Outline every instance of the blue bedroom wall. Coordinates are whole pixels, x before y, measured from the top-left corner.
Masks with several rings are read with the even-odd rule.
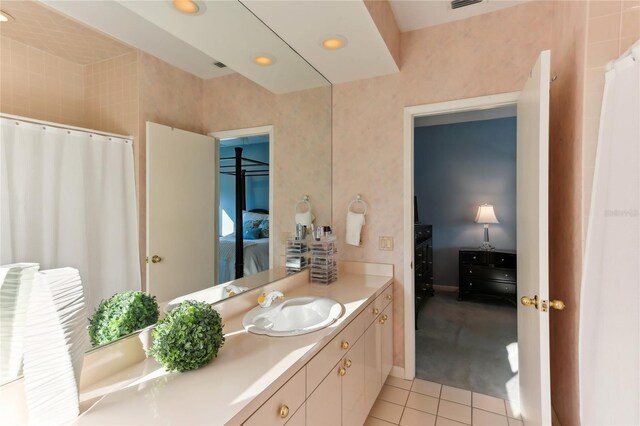
[[[474,222],[478,206],[485,203],[494,205],[496,215],[500,223],[489,227],[490,241],[498,249],[516,250],[516,117],[415,128],[414,167],[414,183],[418,204],[420,222],[433,225],[434,284],[456,286],[458,282],[458,250],[462,247],[477,247],[483,242],[483,226]]]
[[[235,226],[235,177],[227,175],[220,175],[220,235],[224,236],[234,232]],[[246,181],[246,190],[247,210],[258,208],[269,210],[269,179],[266,175],[265,177],[248,177]],[[252,144],[243,146],[243,157],[249,158],[269,163],[269,142]],[[220,157],[235,157],[234,147],[220,147]]]

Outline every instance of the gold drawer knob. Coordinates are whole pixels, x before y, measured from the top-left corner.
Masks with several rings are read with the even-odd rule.
[[[349,359],[345,359],[344,363],[344,367],[349,368],[351,367],[352,363],[353,362]]]
[[[349,348],[349,342],[347,341],[342,341],[341,346],[341,348],[346,350],[347,349]]]
[[[392,296],[393,295],[389,294],[387,296],[386,294],[386,299],[390,301],[392,300]]]
[[[383,314],[379,320],[379,323],[382,324],[384,324],[388,318],[388,317],[385,313],[384,316]]]
[[[339,375],[341,376],[345,376],[346,374],[346,369],[344,367],[340,367],[338,370]]]
[[[281,418],[285,418],[288,416],[289,412],[289,408],[287,405],[283,404],[280,408],[279,410],[279,414]]]
[[[373,310],[373,314],[377,316],[380,312],[381,311],[377,308],[374,308]]]

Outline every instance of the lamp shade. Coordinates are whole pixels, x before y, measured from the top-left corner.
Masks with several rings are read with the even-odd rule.
[[[484,204],[484,205],[479,206],[475,221],[476,223],[485,224],[494,224],[499,223],[496,217],[494,210],[493,205]]]

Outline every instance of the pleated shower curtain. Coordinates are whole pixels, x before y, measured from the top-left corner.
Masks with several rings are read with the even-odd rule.
[[[41,269],[72,267],[79,269],[84,289],[87,312],[91,314],[101,300],[121,291],[140,289],[141,283],[138,242],[138,232],[132,140],[105,136],[90,132],[2,117],[0,123],[0,264],[20,262],[38,262]]]
[[[640,425],[640,41],[621,58],[609,64],[606,74],[590,214],[585,251],[581,294],[579,365],[581,421],[585,425]]]

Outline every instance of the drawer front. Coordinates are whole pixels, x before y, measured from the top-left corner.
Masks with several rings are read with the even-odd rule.
[[[462,262],[466,263],[479,264],[488,264],[488,253],[484,252],[472,251],[460,251],[460,255]]]
[[[295,412],[303,405],[305,398],[305,385],[306,367],[303,367],[257,410],[244,424],[247,425],[283,425],[292,418]],[[286,416],[280,411],[286,407]]]
[[[464,292],[472,292],[502,295],[516,295],[516,285],[508,283],[493,281],[469,280],[460,281],[460,290]]]
[[[415,238],[418,242],[419,241],[426,239],[431,238],[432,234],[432,227],[430,226],[415,226]]]
[[[490,254],[490,263],[494,265],[495,267],[500,268],[504,268],[515,269],[517,266],[517,255],[509,253],[504,253],[494,252]]]
[[[376,319],[370,311],[373,302],[370,306],[353,320],[315,356],[311,359],[307,365],[306,396],[308,397],[322,381],[329,371],[348,351],[364,333],[372,317]]]
[[[496,268],[473,265],[462,265],[461,271],[461,277],[466,280],[469,279],[496,280],[511,282],[516,282],[517,277],[516,274],[516,270],[512,269]]]

